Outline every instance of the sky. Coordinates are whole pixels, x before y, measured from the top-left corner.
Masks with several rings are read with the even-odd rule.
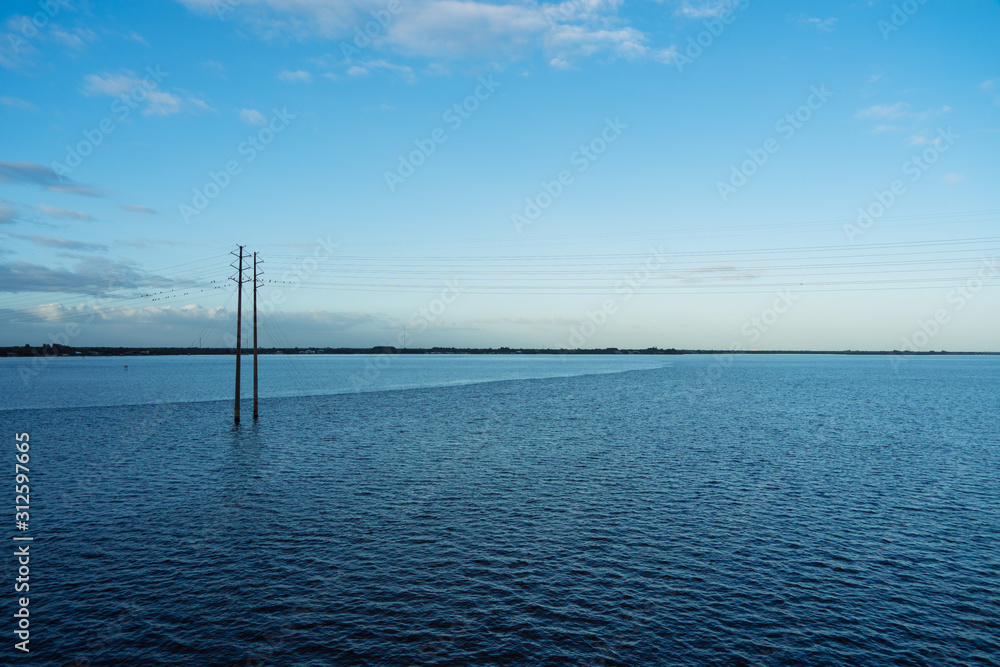
[[[0,345],[231,346],[236,330],[238,246],[258,256],[262,346],[494,347],[999,351],[1000,176],[1000,3],[986,0],[804,3],[715,0],[592,0],[493,2],[474,0],[186,0],[149,2],[5,1],[0,40]],[[248,322],[253,270],[244,259],[243,322]]]

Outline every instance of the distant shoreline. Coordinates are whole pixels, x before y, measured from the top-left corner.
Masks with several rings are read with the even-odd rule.
[[[324,354],[328,355],[391,354],[423,355],[432,354],[495,355],[707,355],[732,354],[761,355],[789,354],[804,355],[851,355],[874,356],[894,355],[907,356],[987,356],[1000,355],[997,351],[964,352],[960,351],[906,351],[896,350],[874,351],[848,350],[730,350],[657,348],[633,349],[607,348],[579,349],[520,348],[462,348],[444,347],[422,348],[398,348],[391,346],[376,346],[368,348],[258,348],[259,355],[287,354]],[[75,347],[47,344],[39,347],[0,347],[0,357],[53,357],[96,356],[235,355],[235,348],[145,347]],[[242,355],[252,355],[252,348],[242,348]]]

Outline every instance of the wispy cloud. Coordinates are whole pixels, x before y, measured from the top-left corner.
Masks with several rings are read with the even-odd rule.
[[[715,18],[720,16],[728,10],[731,10],[740,4],[737,0],[707,0],[695,1],[685,0],[678,5],[676,12],[678,15],[694,19]]]
[[[14,207],[4,200],[0,200],[0,224],[14,223],[17,219],[17,213]]]
[[[142,114],[148,116],[167,116],[185,112],[196,112],[213,111],[206,102],[183,91],[171,92],[159,88],[149,77],[141,78],[131,70],[123,70],[119,72],[105,72],[86,75],[81,93],[88,96],[104,96],[118,98],[130,98],[143,104]],[[137,94],[141,90],[141,96]]]
[[[873,121],[877,124],[870,130],[872,134],[907,131],[915,133],[908,140],[909,145],[918,145],[922,143],[933,143],[934,139],[925,139],[924,136],[930,132],[924,124],[932,118],[951,112],[951,106],[945,105],[938,109],[933,109],[921,112],[911,111],[909,105],[903,102],[897,102],[892,104],[878,104],[858,111],[855,115],[856,119],[868,121]]]
[[[112,73],[106,72],[99,74],[89,74],[84,77],[84,87],[82,91],[86,96],[103,96],[120,97],[128,95],[137,88],[147,88],[144,82],[129,69],[119,73]]]
[[[99,35],[89,28],[69,28],[48,20],[39,26],[36,12],[33,16],[17,15],[9,16],[3,23],[3,37],[0,41],[0,66],[13,70],[33,67],[36,63],[36,58],[40,52],[36,45],[52,45],[70,49],[71,51],[82,52],[91,44],[100,40]],[[70,6],[63,0],[57,0],[56,5]],[[41,16],[46,16],[46,12],[41,12]]]
[[[46,190],[78,195],[99,197],[105,195],[106,191],[96,188],[76,183],[67,178],[58,176],[51,168],[39,164],[24,162],[0,162],[0,182],[21,183],[35,185],[42,187]]]
[[[90,221],[95,220],[93,216],[85,212],[67,209],[53,207],[45,204],[39,204],[34,208],[50,216],[60,218],[84,221]]]
[[[27,101],[16,97],[2,96],[4,97],[0,97],[0,104],[8,107],[30,111],[37,111],[38,109],[34,105]]]
[[[649,59],[667,63],[673,62],[675,52],[672,46],[658,48],[650,45],[646,35],[619,16],[622,0],[566,0],[557,4],[540,4],[533,2],[488,2],[477,0],[411,0],[371,41],[370,49],[388,51],[406,56],[446,60],[465,59],[484,59],[495,65],[504,60],[515,60],[536,52],[545,53],[553,67],[571,67],[576,60],[604,55],[633,59]],[[371,20],[370,11],[386,11],[384,2],[361,0],[355,3],[331,3],[318,0],[259,0],[233,5],[233,15],[264,39],[276,38],[354,40],[354,28]],[[677,13],[693,18],[715,16],[740,4],[737,0],[719,0],[706,3],[683,3]],[[206,16],[215,16],[216,0],[179,0],[186,6]],[[310,73],[300,70],[282,72],[278,78],[288,81],[311,81]],[[371,69],[360,63],[351,63],[355,77]]]
[[[148,47],[150,45],[146,38],[140,34],[134,31],[129,31],[131,32],[121,34],[124,39],[138,43]]]
[[[263,126],[267,124],[267,119],[262,113],[254,109],[241,109],[239,112],[239,119],[245,123],[256,126]]]
[[[68,250],[97,251],[107,251],[109,246],[97,243],[83,242],[48,236],[33,235],[7,234],[8,237],[24,240],[41,247],[50,247]]]
[[[835,30],[838,19],[834,17],[824,19],[816,18],[803,18],[799,20],[800,25],[807,27],[816,29],[825,32],[831,32]]]
[[[23,325],[41,325],[48,328],[54,323],[66,321],[87,321],[86,333],[76,340],[76,344],[107,344],[111,341],[129,345],[189,345],[205,332],[206,326],[218,320],[235,317],[235,309],[181,303],[174,305],[146,305],[137,307],[111,302],[104,306],[86,305],[69,306],[56,302],[22,309],[0,309],[0,315],[6,321],[14,320]],[[274,312],[270,318],[280,330],[291,332],[292,339],[283,344],[304,346],[317,343],[309,341],[329,341],[332,334],[343,334],[364,327],[370,331],[384,320],[363,312],[340,312],[317,310],[302,313]],[[232,344],[224,332],[217,330],[204,339],[204,347],[227,346]],[[122,331],[127,331],[129,338],[123,339],[119,337]],[[341,336],[332,340],[344,340]]]
[[[720,264],[689,269],[671,274],[672,277],[678,279],[681,284],[696,284],[741,281],[753,279],[765,275],[761,269],[742,269],[734,265]]]
[[[371,60],[356,64],[352,64],[347,70],[347,74],[351,76],[364,76],[370,74],[372,70],[382,70],[396,75],[409,83],[413,83],[418,79],[412,67],[394,64],[381,59],[377,60]]]
[[[290,71],[292,70],[284,70],[278,74],[277,78],[282,81],[293,83],[307,83],[312,81],[312,75],[308,72],[304,70]]]
[[[120,208],[126,211],[147,214],[157,214],[157,211],[149,207],[140,205],[119,205]]]
[[[154,289],[177,285],[178,281],[143,272],[128,261],[93,256],[81,260],[71,268],[53,267],[23,262],[0,263],[0,291],[11,293],[26,292],[58,292],[102,296],[112,290],[147,288]],[[190,280],[183,284],[193,284]]]
[[[189,246],[198,245],[192,243],[162,239],[136,239],[134,240],[118,242],[118,245],[130,247],[139,247],[143,248],[147,247],[166,246]]]
[[[533,317],[517,316],[512,316],[508,317],[484,318],[469,320],[467,326],[458,325],[464,328],[484,328],[488,329],[496,325],[509,325],[552,326],[564,327],[581,324],[589,320],[585,318],[572,318],[556,316]]]
[[[56,25],[52,25],[48,35],[51,40],[62,45],[75,50],[82,50],[86,48],[88,44],[99,41],[99,38],[95,32],[89,29],[83,28],[65,29]]]
[[[33,43],[22,36],[26,22],[30,25],[30,18],[22,15],[14,15],[7,18],[3,24],[3,37],[0,41],[0,66],[8,69],[15,70],[32,64],[34,56],[38,53]]]
[[[209,60],[201,64],[205,69],[216,76],[221,79],[226,79],[226,69],[221,62],[214,60]]]
[[[51,191],[83,196],[103,197],[108,194],[106,190],[78,184],[60,184],[46,187],[47,190]]]
[[[996,79],[986,80],[980,84],[980,89],[985,93],[992,98],[995,104],[1000,105],[1000,78],[994,78]]]
[[[862,110],[856,113],[855,117],[861,119],[872,119],[889,120],[901,118],[910,114],[905,103],[899,102],[891,105],[881,104],[875,105]]]

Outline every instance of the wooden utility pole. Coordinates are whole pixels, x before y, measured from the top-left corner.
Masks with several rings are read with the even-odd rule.
[[[238,285],[237,333],[236,342],[236,358],[235,391],[234,422],[238,424],[240,420],[240,379],[241,357],[241,329],[243,266],[243,252],[244,246],[238,246],[238,263],[236,280]]]
[[[258,281],[257,258],[257,253],[253,252],[253,259],[254,284],[253,289],[253,387],[253,419],[258,420],[258,358],[257,335],[257,293]]]

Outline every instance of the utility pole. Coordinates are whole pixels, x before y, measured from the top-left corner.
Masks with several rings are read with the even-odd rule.
[[[258,357],[257,334],[257,290],[258,284],[257,253],[253,252],[253,259],[254,282],[253,291],[253,395],[253,419],[258,420]]]
[[[244,246],[240,245],[238,248],[238,263],[237,274],[235,279],[238,285],[237,333],[236,340],[236,359],[235,392],[234,421],[237,425],[240,420],[240,379],[241,357],[241,338],[242,296],[243,268],[243,252]]]

